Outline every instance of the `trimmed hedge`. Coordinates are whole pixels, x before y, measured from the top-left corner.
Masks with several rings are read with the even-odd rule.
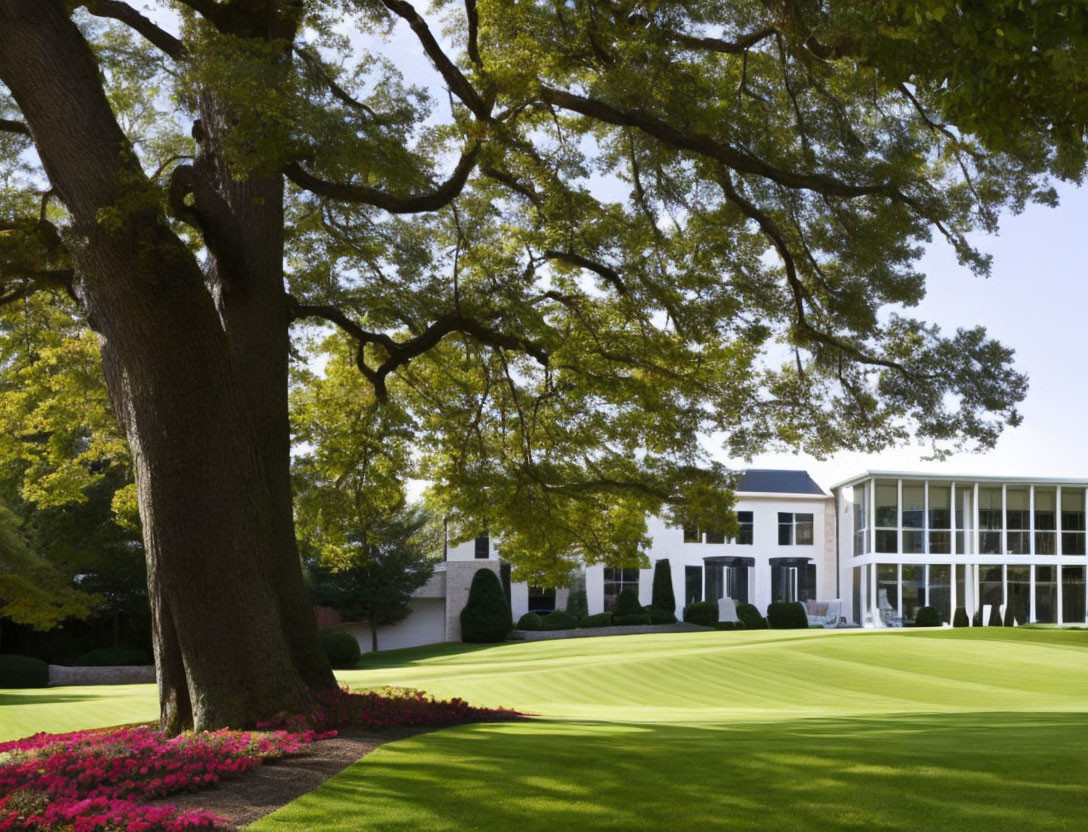
[[[970,623],[965,607],[960,606],[956,608],[953,618],[952,627],[968,627]]]
[[[555,611],[548,615],[542,617],[541,630],[554,630],[575,629],[578,625],[578,620],[570,614],[564,611]]]
[[[643,612],[643,613],[630,614],[626,615],[613,614],[612,624],[618,626],[622,626],[645,625],[651,623],[649,615]]]
[[[338,630],[328,630],[319,633],[319,638],[328,658],[330,665],[334,668],[352,668],[356,666],[361,656],[361,649],[355,637],[346,632]]]
[[[996,604],[991,607],[989,620],[987,623],[988,626],[995,626],[999,627],[1003,625],[999,607],[1000,606]]]
[[[674,612],[650,606],[643,609],[649,616],[651,624],[676,624],[677,620]]]
[[[611,612],[604,612],[583,618],[578,625],[579,628],[598,628],[611,626],[613,622],[613,617]]]
[[[937,627],[941,626],[942,622],[938,612],[933,607],[927,606],[923,606],[916,611],[914,623],[916,627]]]
[[[804,605],[800,602],[775,601],[768,604],[766,620],[769,627],[775,629],[808,629],[808,620]]]
[[[717,602],[711,601],[698,601],[688,605],[683,612],[683,619],[685,622],[703,626],[713,627],[718,624],[718,606]]]
[[[542,617],[534,612],[529,612],[522,616],[517,623],[517,629],[534,631],[542,629]]]
[[[153,664],[146,650],[115,647],[108,647],[91,650],[79,656],[75,662],[75,666],[83,667],[116,666],[139,666]]]
[[[723,631],[728,631],[741,630],[745,629],[744,624],[739,621],[732,622],[728,621],[724,622],[716,622],[715,629]]]
[[[675,623],[675,615],[676,605],[669,559],[658,559],[655,564],[652,591],[652,597],[651,608],[669,613],[672,617],[672,622],[653,622],[657,623]]]
[[[641,614],[643,611],[636,591],[629,587],[621,591],[617,598],[613,612],[614,616],[625,616]]]
[[[462,632],[462,641],[468,643],[490,643],[504,641],[511,628],[511,614],[498,576],[490,568],[479,568],[473,576],[466,605],[459,614]]]
[[[737,616],[743,624],[745,629],[751,630],[768,629],[768,621],[762,616],[754,605],[747,603],[737,603],[736,608]]]
[[[0,688],[42,688],[48,686],[49,680],[49,672],[47,662],[32,657],[17,655],[0,655]]]
[[[1009,627],[1015,626],[1015,615],[1011,604],[1007,606],[1003,622],[1004,626]]]

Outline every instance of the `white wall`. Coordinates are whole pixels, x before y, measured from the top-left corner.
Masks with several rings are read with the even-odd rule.
[[[418,646],[443,642],[445,638],[446,618],[444,600],[429,598],[413,598],[411,603],[413,612],[403,621],[390,627],[378,627],[378,650],[387,650]],[[364,622],[354,622],[341,625],[336,628],[348,632],[356,638],[363,652],[370,652],[372,644],[370,625]]]

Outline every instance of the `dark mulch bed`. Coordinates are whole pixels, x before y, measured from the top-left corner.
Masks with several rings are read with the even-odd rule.
[[[265,762],[236,778],[224,781],[209,789],[173,795],[149,803],[153,805],[169,804],[185,810],[200,808],[219,816],[240,827],[250,824],[310,791],[385,743],[402,739],[436,729],[432,727],[391,728],[381,731],[343,730],[337,737],[314,742],[305,754]]]

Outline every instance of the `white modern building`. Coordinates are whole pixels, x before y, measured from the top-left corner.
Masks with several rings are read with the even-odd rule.
[[[922,605],[934,607],[943,621],[950,622],[956,608],[963,607],[971,618],[992,608],[1010,612],[1017,623],[1086,623],[1086,575],[1085,510],[1088,480],[966,476],[885,471],[869,471],[833,486],[837,519],[837,557],[842,600],[848,617],[865,626],[891,626],[910,621]]]

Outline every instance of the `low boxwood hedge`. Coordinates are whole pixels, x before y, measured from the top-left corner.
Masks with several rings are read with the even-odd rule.
[[[582,619],[578,625],[581,628],[598,628],[612,626],[613,620],[612,612],[603,612],[598,614],[588,616]]]
[[[714,627],[718,622],[718,604],[714,601],[698,601],[690,604],[683,610],[683,619],[685,622],[708,627]]]
[[[650,616],[646,613],[642,613],[623,615],[613,614],[612,625],[621,626],[645,625],[650,623]]]
[[[928,606],[923,606],[916,611],[915,618],[915,627],[939,627],[942,623],[939,613],[932,607]]]
[[[767,620],[762,616],[754,605],[747,603],[738,603],[736,606],[737,615],[739,619],[743,624],[745,629],[752,630],[767,629],[768,625]]]
[[[649,606],[644,610],[648,615],[650,619],[650,623],[659,625],[668,624],[674,624],[678,622],[674,613],[670,611]]]
[[[517,629],[532,631],[542,630],[542,617],[534,612],[529,612],[522,616],[517,623]]]
[[[90,650],[77,658],[75,665],[83,667],[120,666],[136,666],[153,664],[146,650],[115,647],[108,647]]]
[[[719,622],[715,625],[715,629],[725,631],[741,630],[745,629],[743,623],[739,621],[733,622]]]
[[[0,655],[0,688],[42,688],[48,686],[49,680],[49,672],[47,663],[39,659],[31,657],[18,655]]]
[[[541,629],[551,631],[556,630],[575,629],[578,625],[578,621],[574,616],[564,611],[559,610],[551,613],[541,618]]]
[[[766,620],[769,627],[775,629],[808,629],[808,620],[804,605],[800,602],[775,601],[768,604]]]

